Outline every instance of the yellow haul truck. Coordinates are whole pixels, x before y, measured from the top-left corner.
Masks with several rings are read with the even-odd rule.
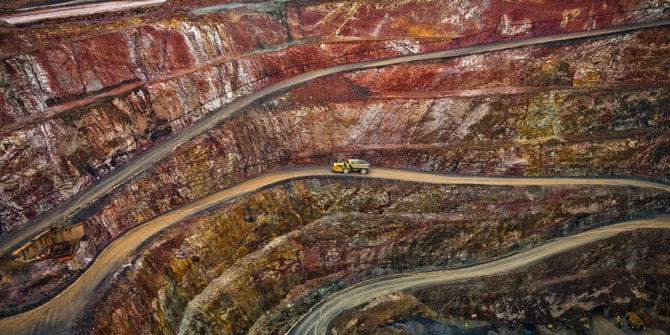
[[[371,165],[366,161],[359,159],[348,159],[343,161],[339,160],[333,163],[332,168],[333,172],[340,172],[346,174],[350,172],[355,172],[357,171],[363,174],[367,173]]]
[[[637,314],[637,313],[631,311],[627,313],[626,314],[626,318],[631,329],[636,330],[641,330],[645,327],[643,322]]]

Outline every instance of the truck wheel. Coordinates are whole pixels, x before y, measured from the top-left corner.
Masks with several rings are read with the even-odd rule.
[[[369,171],[366,169],[361,169],[360,172],[361,174],[365,174]]]
[[[342,172],[345,174],[348,174],[350,171],[350,169],[348,168],[344,168]]]

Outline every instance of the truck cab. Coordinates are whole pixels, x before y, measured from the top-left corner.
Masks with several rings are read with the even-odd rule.
[[[365,175],[369,171],[370,165],[367,161],[360,159],[353,159],[349,158],[351,159],[341,160],[335,161],[332,165],[332,170],[335,172],[344,173],[346,174],[350,172],[359,172]]]

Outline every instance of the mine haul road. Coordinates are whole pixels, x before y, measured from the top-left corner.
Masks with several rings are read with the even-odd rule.
[[[94,296],[107,290],[115,273],[142,244],[160,231],[197,213],[203,212],[240,197],[278,183],[298,178],[322,177],[341,178],[367,178],[437,184],[492,185],[535,185],[544,186],[605,185],[659,189],[664,192],[670,192],[670,185],[635,179],[613,178],[555,178],[491,177],[459,176],[395,169],[375,168],[365,175],[357,174],[342,175],[331,172],[329,166],[317,166],[286,169],[264,174],[193,202],[155,218],[125,233],[109,244],[88,269],[71,285],[62,292],[44,304],[26,312],[0,320],[0,334],[69,334],[74,320]],[[467,278],[471,278],[509,271],[526,265],[548,256],[629,230],[648,228],[670,229],[670,214],[653,218],[636,220],[616,224],[579,234],[559,239],[515,255],[475,267],[429,273],[408,274],[398,277],[375,280],[342,292],[318,305],[295,326],[291,334],[322,334],[329,321],[340,312],[372,298],[402,289],[432,285]]]
[[[590,31],[491,43],[443,51],[335,66],[302,74],[258,90],[212,112],[184,130],[165,140],[94,185],[72,197],[60,206],[46,213],[36,220],[3,236],[0,242],[0,255],[4,255],[21,245],[51,226],[66,222],[76,213],[151,166],[186,142],[266,96],[314,79],[341,72],[384,66],[402,63],[463,56],[520,47],[594,37],[669,25],[670,20],[666,20]],[[151,220],[122,235],[105,248],[91,266],[74,283],[48,302],[24,313],[0,320],[0,334],[61,334],[69,332],[73,321],[96,291],[101,292],[110,281],[111,277],[143,242],[161,230],[198,212],[206,210],[247,193],[287,179],[303,177],[332,175],[328,167],[312,167],[284,170],[266,174],[239,184],[228,189],[195,201]],[[670,186],[660,183],[635,179],[599,178],[516,178],[452,176],[377,168],[368,176],[351,176],[356,177],[369,177],[432,183],[496,185],[614,185],[658,188],[668,192]],[[652,220],[640,220],[608,227],[597,232],[603,234],[614,233],[620,229],[647,228],[668,228],[669,216],[662,216]],[[311,316],[307,316],[293,331],[298,331]],[[507,264],[503,259],[494,264]],[[505,267],[501,265],[489,271]],[[509,268],[523,266],[518,264]],[[591,238],[598,239],[592,233]],[[586,244],[588,238],[582,238]]]
[[[51,226],[67,223],[73,215],[122,184],[150,167],[189,140],[199,135],[242,110],[256,101],[299,84],[336,73],[393,65],[402,63],[451,58],[515,48],[602,36],[670,25],[670,18],[658,21],[587,31],[490,43],[428,53],[403,56],[357,63],[338,65],[301,74],[253,92],[211,112],[190,126],[156,145],[87,189],[73,196],[59,206],[45,213],[32,222],[24,225],[0,237],[0,257],[16,249]]]
[[[296,334],[300,335],[309,334],[320,335],[327,334],[328,325],[340,314],[356,306],[391,293],[409,289],[422,288],[465,280],[505,273],[520,268],[570,249],[608,238],[622,232],[646,228],[655,228],[670,229],[670,215],[663,215],[648,219],[633,220],[599,228],[562,238],[553,240],[516,254],[487,263],[458,269],[403,274],[373,279],[356,285],[336,293],[332,296],[316,305],[295,324],[287,334]],[[599,329],[606,326],[599,324]]]
[[[94,2],[74,1],[57,4],[32,7],[17,10],[21,13],[0,17],[0,19],[10,24],[24,24],[47,19],[62,18],[76,16],[80,16],[112,11],[118,11],[148,6],[154,6],[164,2],[167,0],[121,0],[117,1]]]

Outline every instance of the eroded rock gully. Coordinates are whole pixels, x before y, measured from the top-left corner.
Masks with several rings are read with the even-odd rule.
[[[288,166],[330,163],[335,157],[360,156],[380,166],[480,175],[607,176],[641,176],[668,181],[668,130],[669,30],[660,28],[593,39],[336,74],[281,92],[263,100],[179,148],[160,162],[77,214],[74,220],[84,222],[88,240],[79,245],[76,260],[70,263],[2,264],[3,312],[12,313],[32,305],[70,282],[108,242],[122,233],[166,211],[264,172]],[[148,9],[121,19],[101,19],[94,28],[77,21],[60,20],[1,31],[3,66],[0,70],[0,215],[2,234],[19,228],[167,137],[241,96],[297,74],[332,65],[508,39],[568,32],[667,17],[667,3],[627,1],[562,3],[489,1],[457,1],[448,7],[437,1],[356,2],[277,2],[257,5],[212,7],[194,13],[187,9],[222,3],[169,1],[159,12]],[[233,333],[278,331],[318,299],[346,285],[384,273],[469,264],[548,238],[633,216],[667,212],[667,194],[606,188],[546,189],[524,188],[442,187],[372,182],[356,185],[340,180],[293,182],[200,217],[162,234],[119,279],[120,287],[110,292],[81,327],[100,334],[129,325],[155,333],[176,333],[180,324],[192,330],[222,330]],[[217,278],[230,284],[183,321],[185,305]],[[407,303],[423,313],[459,314],[424,301]],[[121,297],[131,296],[134,302],[115,309]],[[654,294],[658,288],[646,286],[639,289]],[[520,305],[509,309],[510,316],[522,309]],[[661,270],[648,278],[667,275]]]

